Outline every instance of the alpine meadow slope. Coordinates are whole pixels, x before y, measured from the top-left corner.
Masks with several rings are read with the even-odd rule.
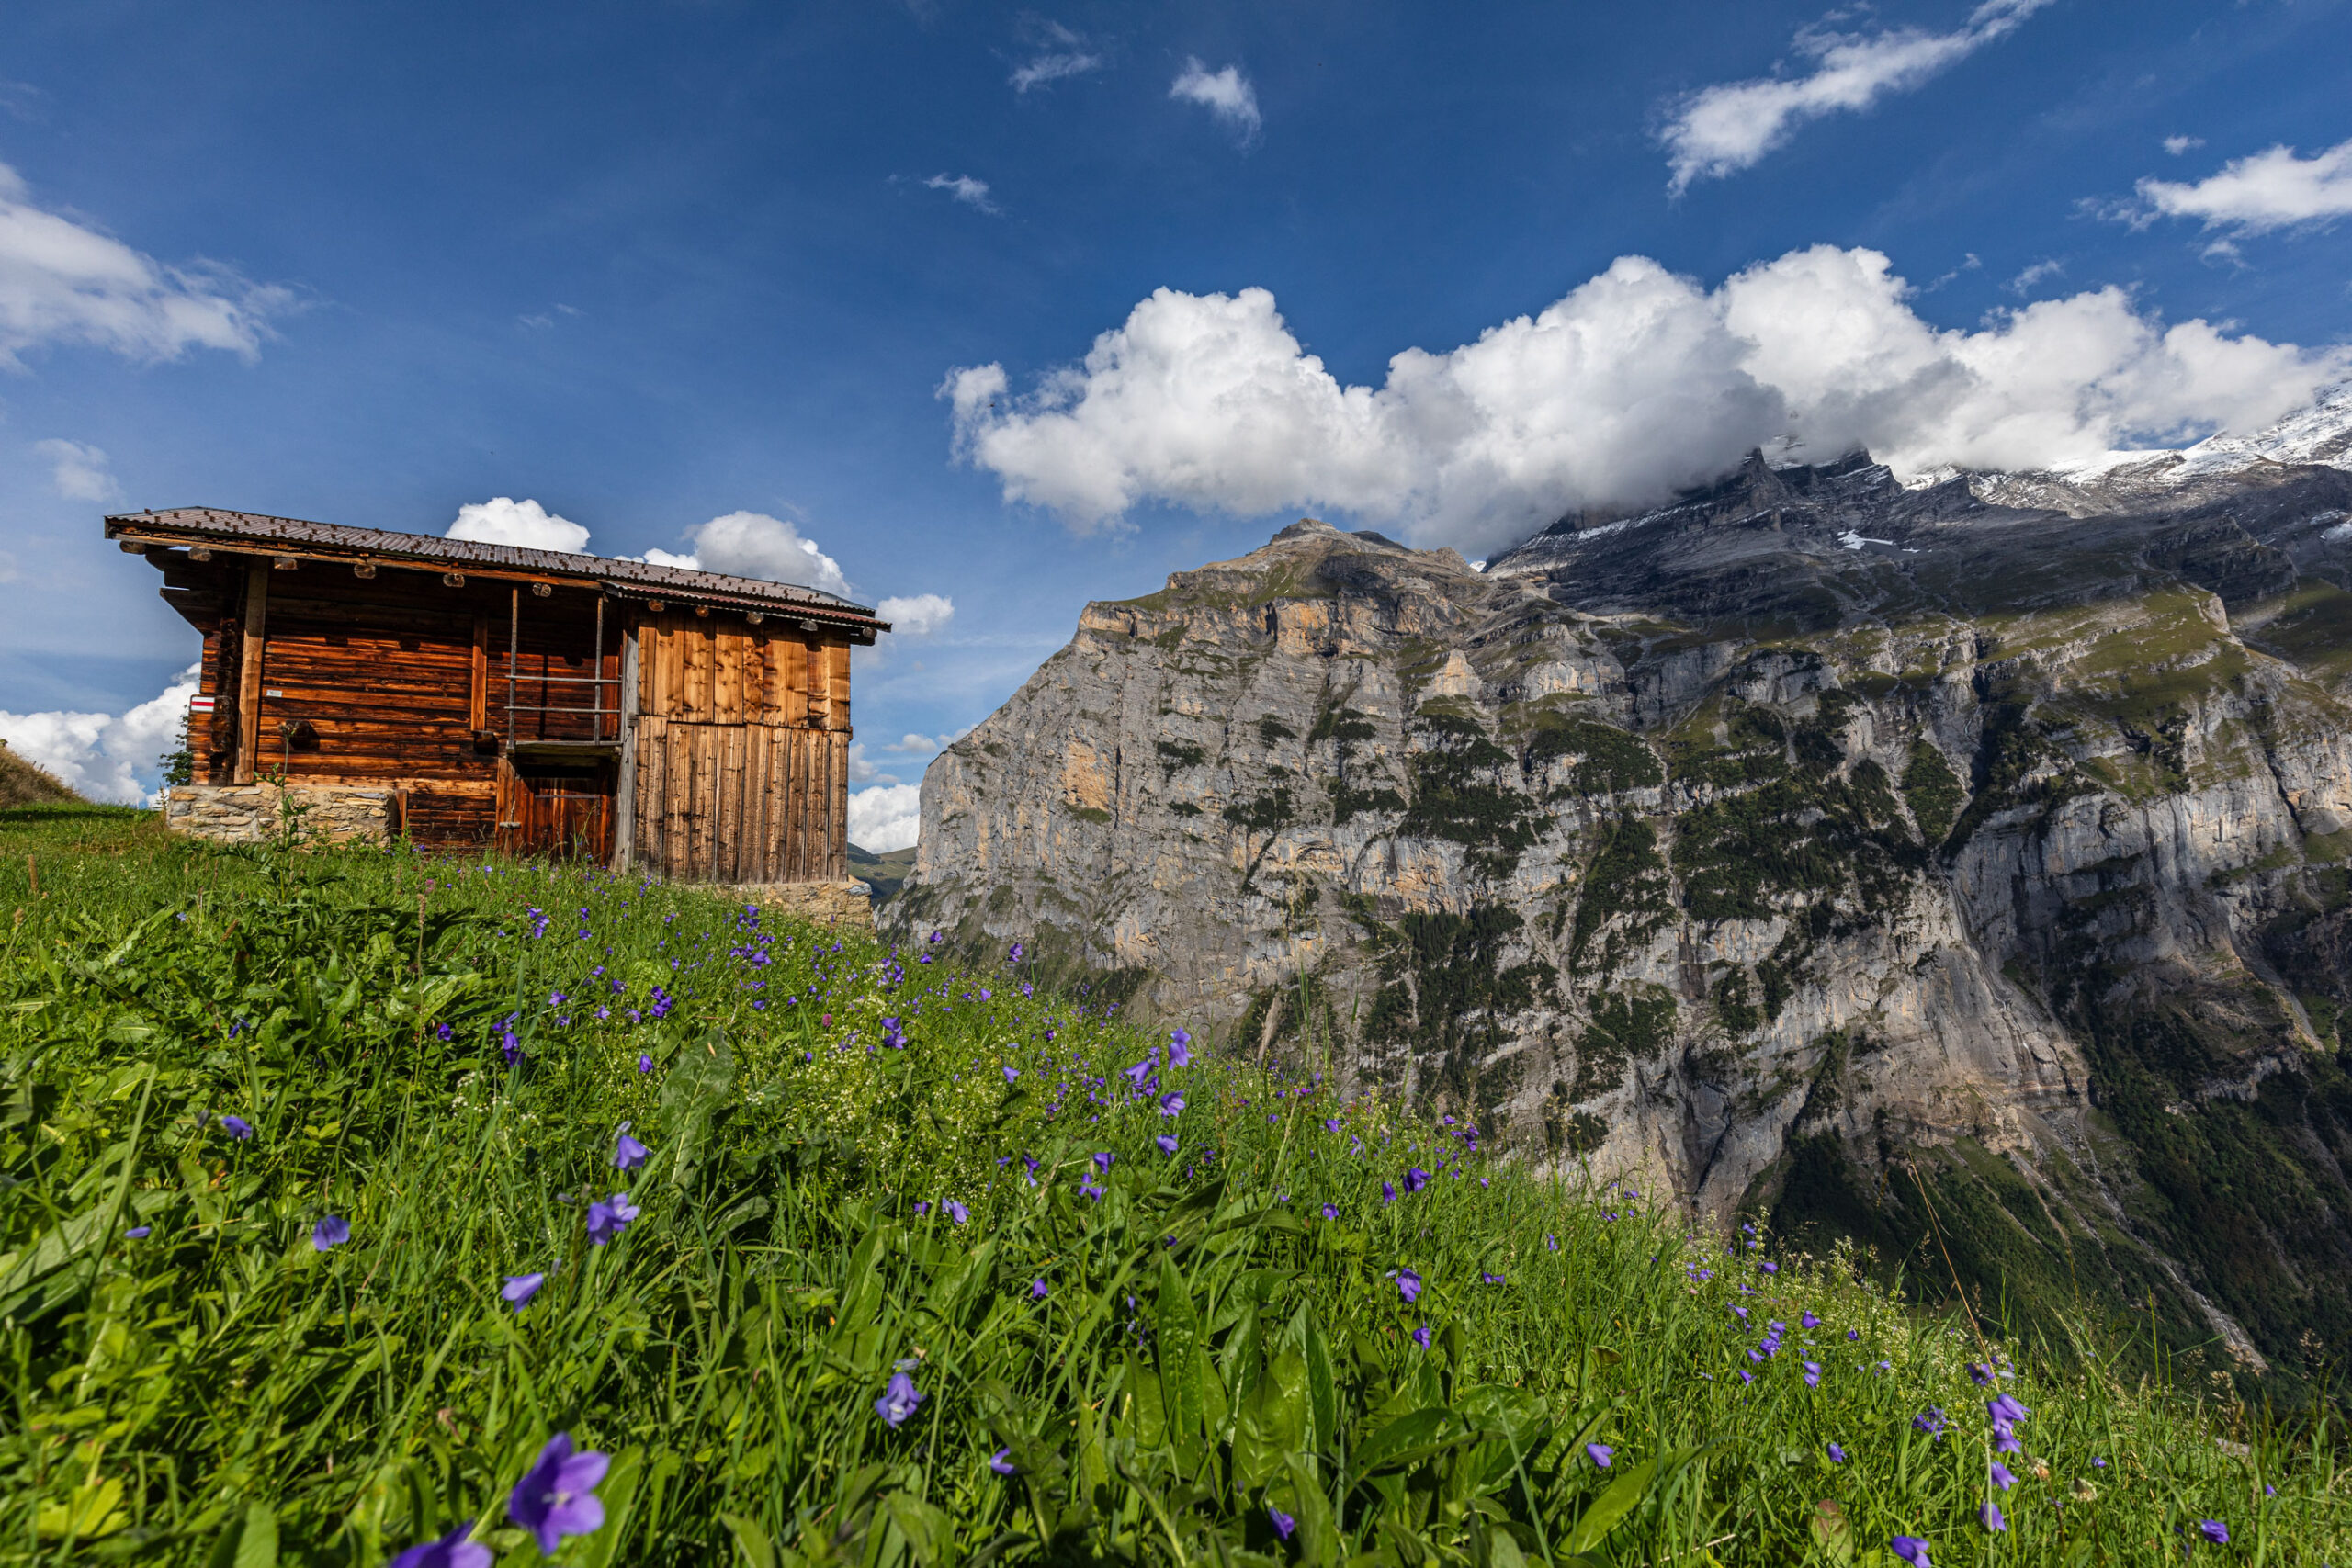
[[[2080,474],[1935,474],[1906,485],[1862,453],[1816,467],[1748,463],[1718,483],[1638,515],[1573,517],[1484,565],[1305,520],[1244,558],[1171,576],[1159,593],[1087,607],[1072,642],[926,773],[918,868],[884,915],[905,932],[942,928],[967,946],[1035,939],[1169,1016],[1208,1021],[1253,1057],[1295,1061],[1312,1038],[1345,1080],[1495,1126],[1542,1158],[1659,1186],[1711,1222],[1768,1214],[1784,1233],[1856,1238],[1926,1292],[1962,1290],[1986,1313],[2042,1321],[2084,1309],[2193,1374],[2306,1390],[2352,1331],[2352,1089],[2337,1021],[2352,993],[2352,399],[2341,386],[2265,435],[2115,457]]]

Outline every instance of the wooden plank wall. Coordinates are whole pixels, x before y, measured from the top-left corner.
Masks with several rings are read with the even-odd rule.
[[[836,880],[846,875],[847,732],[757,724],[717,725],[642,715],[639,720],[634,812],[640,864],[677,880],[747,883]]]
[[[739,620],[667,613],[642,623],[639,634],[639,705],[633,818],[638,863],[675,879],[747,883],[838,879],[847,874],[846,816],[850,649],[846,640],[785,626],[751,626]]]

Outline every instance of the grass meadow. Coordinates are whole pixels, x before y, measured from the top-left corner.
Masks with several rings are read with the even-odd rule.
[[[1009,951],[976,966],[783,922],[702,893],[560,867],[422,859],[399,851],[229,851],[167,840],[140,813],[30,807],[0,821],[0,1559],[11,1563],[532,1564],[916,1565],[1112,1562],[1450,1564],[2352,1564],[2340,1429],[2123,1378],[2117,1346],[2008,1344],[1866,1284],[1847,1259],[1782,1256],[1769,1236],[1702,1232],[1651,1193],[1536,1172],[1480,1131],[1343,1092],[1313,1058],[1261,1070],[1077,991],[1046,989]]]

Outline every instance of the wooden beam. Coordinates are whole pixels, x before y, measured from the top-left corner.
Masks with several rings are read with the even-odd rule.
[[[260,705],[266,644],[267,599],[272,568],[266,559],[257,558],[248,561],[243,611],[238,695],[239,732],[234,783],[247,785],[254,782],[260,734]]]
[[[490,623],[487,615],[478,614],[472,617],[471,675],[469,715],[469,728],[478,734],[488,729],[488,707],[489,671],[488,657]]]
[[[627,873],[637,864],[636,846],[639,707],[639,632],[633,620],[624,627],[620,663],[621,669],[618,693],[620,751],[616,795],[613,864],[616,871]]]

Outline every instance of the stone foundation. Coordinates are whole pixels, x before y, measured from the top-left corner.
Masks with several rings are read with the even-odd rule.
[[[167,829],[222,842],[254,843],[277,839],[286,820],[282,800],[298,811],[297,830],[304,839],[340,843],[382,843],[390,837],[391,792],[335,786],[277,785],[265,783],[249,785],[175,785],[163,791],[164,821]]]
[[[874,929],[871,890],[863,881],[845,879],[834,881],[737,885],[714,890],[822,927],[844,926],[869,932]]]

